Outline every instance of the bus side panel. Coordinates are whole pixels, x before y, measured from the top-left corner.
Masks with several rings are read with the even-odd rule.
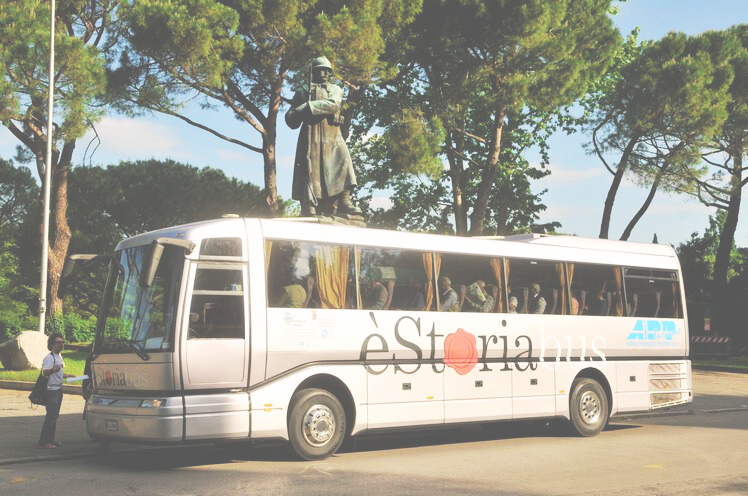
[[[644,361],[627,361],[618,363],[617,370],[617,387],[616,391],[617,407],[616,413],[620,413],[647,410],[649,406],[648,362]]]
[[[420,365],[415,371],[416,365],[404,365],[398,369],[392,365],[388,365],[381,374],[368,374],[368,425],[370,429],[412,425],[442,424],[445,418],[444,405],[444,373],[434,373],[430,365]],[[409,373],[400,372],[407,369]]]
[[[325,389],[324,382],[328,377],[334,377],[338,379],[346,386],[352,397],[354,411],[346,411],[346,420],[352,434],[365,429],[367,424],[366,397],[366,370],[361,365],[332,365],[326,366],[304,368],[276,380],[271,380],[250,390],[251,412],[251,438],[280,438],[288,440],[288,430],[287,421],[290,407],[290,399],[304,381],[308,380],[319,388]],[[342,403],[344,399],[338,398]]]
[[[249,434],[249,397],[246,392],[236,393],[215,394],[203,395],[191,395],[185,397],[185,440],[217,438],[246,438]]]
[[[512,419],[512,372],[510,364],[498,363],[491,363],[479,364],[466,374],[462,376],[450,368],[444,371],[445,400],[445,423],[490,420]]]

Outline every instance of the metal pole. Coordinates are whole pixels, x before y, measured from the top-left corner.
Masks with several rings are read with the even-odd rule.
[[[47,143],[46,154],[46,163],[44,179],[43,225],[40,285],[39,310],[39,332],[44,333],[47,299],[48,246],[51,186],[53,126],[54,84],[54,61],[55,47],[54,43],[55,31],[55,0],[50,0],[51,4],[50,27],[50,49],[49,72],[48,99]]]

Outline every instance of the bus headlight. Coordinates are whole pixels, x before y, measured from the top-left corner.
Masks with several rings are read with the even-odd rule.
[[[140,407],[147,408],[158,408],[162,406],[162,405],[165,406],[167,400],[163,399],[149,399],[147,400],[142,400],[140,403]]]

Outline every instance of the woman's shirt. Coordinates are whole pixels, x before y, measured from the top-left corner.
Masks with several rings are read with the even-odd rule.
[[[64,362],[61,355],[51,353],[46,355],[43,361],[42,370],[51,370],[56,366],[60,366],[60,369],[56,372],[52,372],[48,377],[47,390],[59,390],[63,383],[63,378]]]

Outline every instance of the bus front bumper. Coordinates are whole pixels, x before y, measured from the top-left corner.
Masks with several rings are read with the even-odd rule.
[[[119,440],[131,442],[158,442],[162,443],[179,442],[183,440],[183,405],[181,397],[176,397],[152,399],[117,397],[108,397],[93,395],[86,404],[86,425],[89,436],[95,439],[108,440]]]

